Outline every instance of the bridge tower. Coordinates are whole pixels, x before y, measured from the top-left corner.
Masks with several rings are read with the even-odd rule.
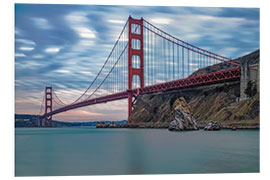
[[[139,91],[138,90],[136,94],[133,93],[132,88],[133,77],[138,75],[140,82],[140,88],[144,88],[144,45],[143,24],[143,18],[139,19],[134,19],[130,16],[129,15],[129,20],[128,27],[129,25],[128,34],[128,91],[127,89],[128,95],[128,118],[129,118],[132,112],[134,103],[133,100],[133,96],[138,95]],[[134,67],[135,62],[138,58],[139,60],[139,67]],[[135,47],[135,44],[139,44],[138,47]]]
[[[45,125],[44,123],[45,127],[52,127],[52,116],[47,116],[47,112],[48,113],[52,112],[52,87],[46,86],[45,91]]]

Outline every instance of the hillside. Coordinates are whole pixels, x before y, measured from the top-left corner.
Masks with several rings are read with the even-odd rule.
[[[113,123],[123,125],[121,124],[126,124],[126,120],[118,121],[99,121],[81,122],[67,122],[52,120],[52,123],[54,127],[63,127],[80,126],[96,126],[97,123],[111,124]],[[15,114],[15,127],[37,127],[36,120],[38,117],[38,115],[24,114]]]
[[[193,88],[182,90],[178,90],[171,92],[166,92],[156,95],[144,95],[138,96],[138,98],[131,116],[128,123],[130,125],[142,127],[168,127],[169,123],[173,120],[173,105],[176,100],[181,97],[185,98],[191,108],[192,113],[199,126],[204,126],[208,121],[213,120],[220,122],[223,127],[235,127],[242,128],[259,127],[259,106],[260,102],[258,93],[251,98],[239,101],[240,91],[240,82],[235,82],[233,83],[229,83],[218,85],[214,85],[205,87]],[[220,64],[204,68],[197,71],[191,75],[200,74],[207,72],[213,72],[230,67],[221,62]],[[259,62],[259,50],[244,56],[236,59],[233,61],[238,61],[247,60],[253,64]]]

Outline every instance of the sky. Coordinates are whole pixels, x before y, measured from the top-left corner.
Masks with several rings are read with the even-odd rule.
[[[50,84],[54,88],[60,98],[67,103],[72,102],[80,96],[92,81],[102,66],[110,52],[129,15],[135,18],[143,18],[165,31],[187,42],[209,51],[231,58],[236,58],[258,49],[259,49],[260,17],[258,8],[215,8],[163,6],[109,6],[101,5],[97,6],[89,5],[53,5],[31,4],[15,4],[15,50],[14,54],[15,62],[15,113],[22,114],[39,114],[45,86]],[[127,100],[122,100],[104,104],[96,105],[73,110],[53,116],[53,119],[64,121],[83,121],[106,120],[122,120],[127,118]]]

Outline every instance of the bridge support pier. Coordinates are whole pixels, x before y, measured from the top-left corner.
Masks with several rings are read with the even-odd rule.
[[[47,113],[52,112],[52,87],[46,87],[45,90],[45,119],[44,126],[47,127],[52,127],[52,116],[47,116]],[[41,120],[41,124],[42,126],[42,122]]]
[[[132,112],[133,106],[133,100],[132,102],[133,95],[132,90],[133,76],[137,75],[139,77],[140,83],[140,88],[144,88],[144,45],[143,24],[143,19],[133,19],[130,15],[129,20],[129,31],[128,36],[129,34],[128,41],[128,120]],[[139,67],[134,67],[135,63],[139,58],[139,63],[140,63]]]
[[[128,118],[129,118],[132,112],[133,108],[132,100],[133,94],[131,90],[127,90],[128,94]]]
[[[137,92],[135,93],[131,90],[127,90],[128,96],[128,116],[129,118],[131,114],[135,103],[137,99],[137,97],[140,93],[140,89],[137,89]]]

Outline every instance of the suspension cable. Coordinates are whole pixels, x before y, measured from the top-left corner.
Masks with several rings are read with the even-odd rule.
[[[55,92],[54,89],[52,91],[54,95],[56,98],[57,100],[58,98],[58,100],[63,106],[68,105],[61,100],[60,99]],[[54,101],[54,98],[53,99]]]
[[[128,42],[125,46],[125,47],[120,54],[120,55],[117,59],[113,66],[109,72],[103,80],[99,85],[86,99],[87,100],[89,100],[101,86],[105,81],[111,73],[115,67],[116,65],[119,61],[124,53],[128,46]],[[139,26],[137,26],[134,31],[133,33],[136,33],[138,29]]]
[[[83,94],[76,99],[76,100],[71,103],[69,103],[69,105],[73,104],[79,101],[88,91],[96,81],[101,73],[108,62],[114,51],[117,46],[122,35],[123,34],[126,27],[128,23],[128,20],[127,20],[121,32],[110,53],[102,67],[94,79],[88,87],[83,93]],[[62,102],[58,96],[57,96],[55,92],[54,93],[56,97],[59,100],[60,104],[61,102],[64,106],[68,104],[64,103],[63,104],[63,100]],[[88,99],[87,97],[86,99]]]
[[[58,102],[54,99],[52,99],[53,102],[60,106],[66,106],[64,105],[63,105]]]
[[[241,65],[236,62],[232,62],[231,59],[228,58],[211,52],[200,48],[191,44],[188,43],[173,36],[160,29],[144,19],[142,20],[159,31],[164,34],[166,34],[162,36],[161,34],[160,34],[156,32],[144,25],[144,29],[145,28],[155,34],[177,45],[197,53],[201,54],[205,56],[208,56],[220,61],[232,64],[233,65],[239,66]],[[184,43],[182,44],[176,42],[174,40],[178,41]],[[170,38],[166,37],[165,36],[165,35],[170,37],[171,38],[175,40],[168,39]]]
[[[98,73],[95,78],[90,85],[79,98],[78,98],[72,103],[70,104],[74,104],[75,103],[83,97],[86,93],[92,86],[94,84],[98,77],[101,73],[107,63],[110,58],[112,54],[120,39],[120,38],[122,35],[128,23],[128,20],[127,20],[117,40],[113,47],[113,48],[110,53],[106,60],[101,69]]]
[[[103,80],[100,84],[95,90],[95,91],[92,92],[92,93],[86,100],[90,99],[93,94],[98,90],[108,77],[118,62],[127,48],[128,47],[128,43],[127,43],[124,49],[121,53],[119,57],[115,63],[110,71]]]

